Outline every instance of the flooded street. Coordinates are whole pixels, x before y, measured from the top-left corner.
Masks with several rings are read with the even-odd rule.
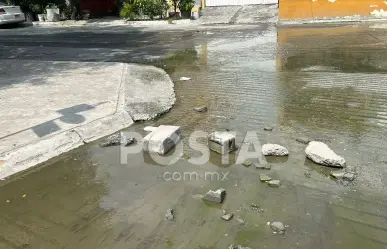
[[[181,127],[185,155],[177,163],[165,166],[156,163],[145,153],[128,154],[127,164],[122,164],[121,147],[100,148],[98,140],[17,176],[0,182],[0,248],[56,249],[61,248],[126,249],[130,248],[185,249],[221,249],[233,244],[257,248],[322,248],[331,249],[354,248],[387,248],[387,163],[387,131],[387,29],[372,25],[317,27],[268,27],[196,30],[160,33],[160,38],[146,49],[138,39],[133,48],[134,58],[119,54],[110,61],[141,62],[161,67],[169,73],[175,84],[176,104],[169,112],[152,121],[139,122],[126,129],[146,135],[144,126],[176,125]],[[261,144],[277,143],[286,147],[291,154],[285,158],[265,158],[272,166],[270,172],[234,163],[239,151],[230,154],[230,163],[222,164],[220,155],[211,152],[209,163],[194,166],[186,158],[200,156],[200,152],[189,147],[188,140],[193,131],[213,132],[226,130],[235,131],[238,148],[242,145],[246,132],[255,131]],[[346,159],[348,166],[356,168],[356,180],[344,186],[329,176],[330,168],[315,164],[305,157],[306,145],[296,141],[300,136],[322,141]],[[210,172],[228,173],[227,180],[190,179],[170,180],[162,179],[166,172],[196,172],[200,175]],[[209,205],[200,199],[209,189],[226,188],[227,194],[223,204]],[[271,188],[259,180],[260,172],[282,181],[280,188]],[[280,221],[288,226],[284,235],[274,234],[267,222]],[[235,215],[229,222],[221,219],[223,209]],[[167,208],[173,208],[175,217],[173,221],[165,220]],[[192,109],[204,105],[208,106],[208,113],[198,113]],[[252,209],[251,203],[257,203],[263,212]],[[264,131],[265,126],[274,126],[274,131]],[[179,81],[181,76],[193,78],[189,81]],[[240,224],[236,218],[244,219],[246,224]],[[73,59],[70,52],[66,60]],[[310,171],[310,178],[304,175]]]

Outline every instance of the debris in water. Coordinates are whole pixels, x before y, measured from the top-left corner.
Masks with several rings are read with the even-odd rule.
[[[165,217],[166,219],[172,221],[170,220],[174,220],[173,209],[171,209],[169,208],[166,213]]]
[[[222,203],[226,194],[226,193],[225,189],[222,188],[215,191],[211,190],[208,192],[206,194],[202,199],[206,201],[217,203]]]
[[[262,147],[262,154],[266,156],[285,156],[289,155],[289,151],[284,147],[280,145],[276,144],[264,144]]]
[[[299,137],[295,139],[297,140],[296,141],[303,144],[309,144],[310,140],[308,138],[304,137]]]
[[[270,170],[271,169],[271,165],[269,164],[255,164],[256,169]]]
[[[332,171],[331,170],[330,175],[333,177],[339,180],[350,181],[356,180],[355,179],[356,175],[355,174],[351,172],[339,171]]]
[[[239,217],[236,219],[239,224],[243,225],[247,222],[246,221]]]
[[[272,178],[271,177],[264,174],[260,174],[260,181],[263,182],[267,182],[271,180]]]
[[[315,141],[311,141],[313,142],[310,142],[305,150],[306,155],[309,159],[318,164],[326,166],[334,167],[338,167],[343,168],[346,164],[344,158],[340,157],[325,144],[321,142]]]
[[[192,79],[188,77],[180,77],[180,81],[188,81]]]
[[[10,203],[10,200],[6,200],[7,203]]]
[[[27,194],[25,194],[21,197],[24,198],[28,197],[27,196]]]
[[[280,185],[280,181],[278,180],[272,180],[268,182],[268,185],[271,187],[279,187]]]
[[[199,106],[201,107],[196,107],[195,106],[194,111],[199,112],[207,112],[208,110],[207,106]]]
[[[285,231],[285,227],[282,222],[275,221],[270,223],[270,227],[276,232],[280,234],[284,234]]]
[[[227,214],[228,213],[224,214],[220,217],[224,220],[227,221],[228,221],[232,219],[234,214],[231,213]]]
[[[250,162],[252,161],[246,160],[242,163],[243,166],[248,167],[252,165],[254,163]]]
[[[251,206],[253,210],[257,210],[261,207],[260,206],[254,203],[252,203]]]
[[[310,178],[311,177],[311,173],[308,171],[304,173],[304,175],[306,178]]]
[[[161,125],[149,130],[153,130],[147,135],[143,139],[143,151],[147,152],[156,153],[161,154],[159,155],[164,155],[178,143],[181,139],[181,135],[180,126]]]
[[[135,142],[135,139],[131,137],[127,137],[123,134],[122,133],[118,133],[108,137],[102,142],[100,143],[100,147],[106,147],[120,145],[127,146]]]
[[[235,140],[235,135],[232,134],[227,132],[214,132],[208,135],[208,145],[209,149],[214,151],[220,154],[224,154],[229,153],[235,150],[236,149]]]
[[[275,126],[267,126],[263,128],[265,129],[263,130],[268,131],[273,131],[274,127]]]

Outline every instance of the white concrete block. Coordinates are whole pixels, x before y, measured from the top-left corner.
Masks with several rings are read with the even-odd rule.
[[[233,134],[226,132],[212,132],[208,137],[208,148],[218,153],[223,154],[229,153],[234,150],[236,149],[235,141],[235,137]]]
[[[155,129],[150,133],[143,139],[143,150],[147,152],[152,152],[157,153],[161,155],[164,155],[178,143],[181,137],[180,128],[179,126],[173,126],[161,125]]]

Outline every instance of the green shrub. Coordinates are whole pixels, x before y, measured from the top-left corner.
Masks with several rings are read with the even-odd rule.
[[[193,0],[180,0],[178,4],[178,8],[179,8],[181,12],[191,12],[191,11],[195,4],[195,1]]]
[[[136,5],[133,3],[124,3],[122,7],[120,12],[120,16],[125,19],[133,20],[136,19],[139,13],[138,14],[138,9]]]

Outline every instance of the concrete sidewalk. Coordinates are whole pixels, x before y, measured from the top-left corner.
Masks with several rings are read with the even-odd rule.
[[[0,129],[0,178],[4,178],[33,166],[65,152],[129,126],[136,120],[147,120],[170,109],[175,102],[175,98],[172,81],[163,70],[150,66],[144,66],[132,64],[114,63],[45,62],[5,60],[0,65]]]

